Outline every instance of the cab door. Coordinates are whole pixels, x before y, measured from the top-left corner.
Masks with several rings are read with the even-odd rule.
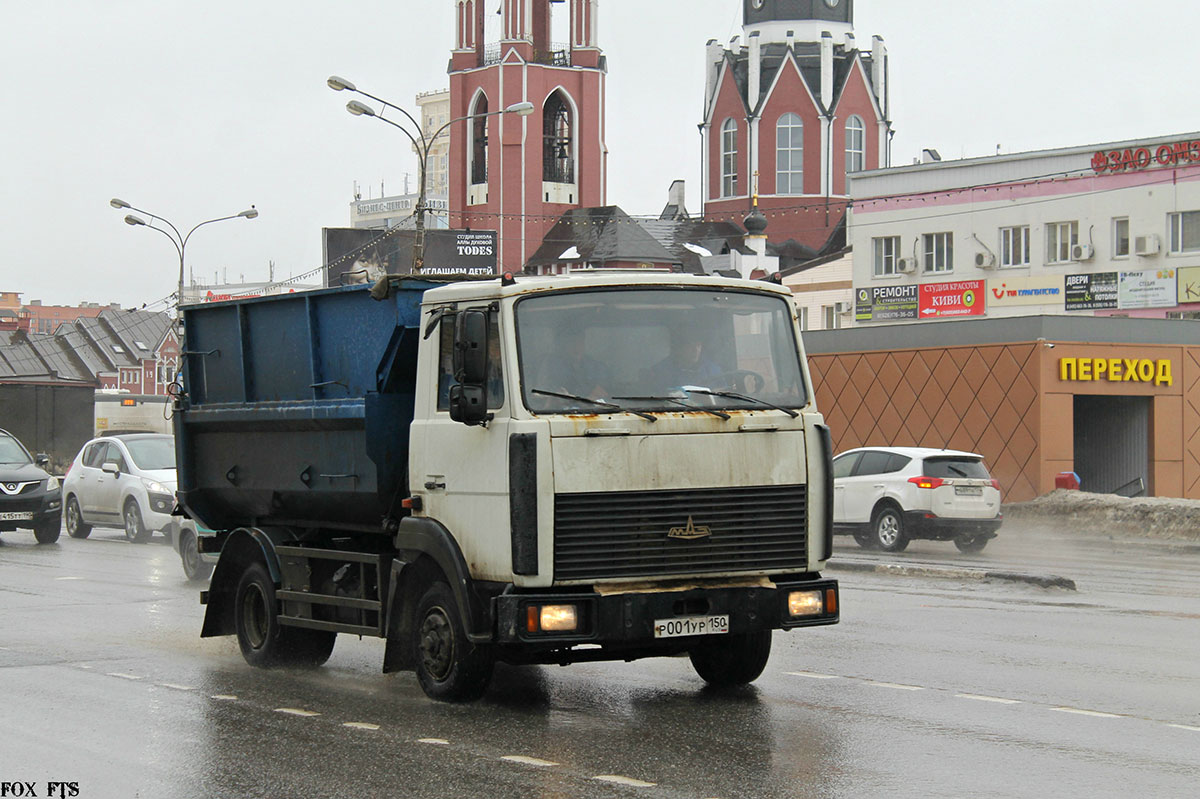
[[[420,390],[425,393],[418,405],[413,427],[410,479],[412,492],[421,496],[425,515],[443,524],[457,541],[474,578],[511,581],[511,548],[508,476],[508,441],[511,403],[506,378],[509,372],[501,344],[503,340],[498,311],[490,310],[488,329],[487,407],[493,418],[481,425],[469,425],[450,419],[450,389],[454,386],[453,359],[455,316],[447,313],[440,322],[437,346],[422,351],[422,375],[432,375],[435,379],[423,380]],[[463,304],[459,310],[488,307]]]

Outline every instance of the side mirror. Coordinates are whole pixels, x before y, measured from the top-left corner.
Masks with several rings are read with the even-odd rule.
[[[103,472],[111,474],[119,477],[120,473],[119,465],[115,462],[104,462],[101,467]]]
[[[491,419],[493,415],[487,412],[487,401],[486,388],[479,385],[457,384],[450,387],[449,404],[449,413],[452,420],[470,426],[482,425]]]
[[[48,454],[44,453],[38,453],[35,457],[35,464],[40,467],[44,467],[49,465],[50,459]]]
[[[483,386],[486,381],[488,322],[488,313],[483,310],[465,310],[460,312],[455,320],[455,328],[453,358],[454,377],[458,383],[475,386]]]

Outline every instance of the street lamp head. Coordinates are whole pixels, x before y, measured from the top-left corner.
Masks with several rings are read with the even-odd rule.
[[[110,200],[110,204],[113,208],[120,209],[126,209],[131,207],[128,203],[118,198],[114,198]]]
[[[347,90],[352,91],[356,91],[356,85],[345,79],[335,75],[331,75],[327,80],[327,85],[332,89],[338,91]]]
[[[237,216],[242,217],[249,219],[253,219],[257,217],[259,213],[255,207],[253,205],[248,209],[238,213]]]
[[[133,226],[144,226],[148,224],[145,221],[138,217],[131,214],[125,216],[124,220],[126,224]]]
[[[522,101],[508,106],[504,109],[504,113],[511,113],[520,116],[527,116],[533,113],[535,109],[534,105],[528,101]]]
[[[376,116],[374,110],[362,103],[355,100],[353,100],[347,103],[347,109],[350,114],[357,116]]]

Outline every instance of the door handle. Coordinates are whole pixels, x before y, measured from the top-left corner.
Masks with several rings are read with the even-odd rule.
[[[424,483],[424,488],[427,490],[443,490],[446,488],[446,484],[443,482],[439,482],[431,480]]]

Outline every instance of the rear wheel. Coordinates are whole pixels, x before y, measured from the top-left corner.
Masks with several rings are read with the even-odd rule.
[[[451,702],[475,700],[482,696],[490,681],[495,659],[489,648],[472,644],[467,638],[457,604],[448,585],[440,581],[434,583],[419,600],[413,631],[413,651],[418,679],[423,690],[432,699]]]
[[[770,655],[772,631],[766,630],[757,632],[707,637],[689,652],[692,665],[701,678],[714,687],[731,687],[745,685],[755,680],[764,670]]]
[[[976,553],[982,551],[988,543],[989,538],[977,535],[975,536],[963,536],[956,538],[954,542],[959,551],[966,553]]]
[[[904,529],[904,523],[902,513],[896,507],[888,505],[881,508],[877,511],[872,523],[872,543],[880,549],[887,552],[900,552],[906,549],[909,541]]]
[[[146,543],[153,533],[145,527],[142,516],[136,500],[131,498],[126,502],[123,512],[125,535],[128,540],[134,543]]]
[[[275,585],[262,561],[255,561],[247,567],[238,584],[235,603],[235,626],[240,649],[245,660],[252,666],[267,668],[283,666],[317,667],[329,658],[335,643],[336,633],[281,625]]]
[[[48,544],[56,542],[60,536],[62,521],[61,516],[56,516],[51,520],[47,521],[34,527],[34,533],[37,543],[42,544]]]
[[[196,536],[187,530],[180,534],[179,552],[184,572],[188,579],[192,581],[202,581],[209,578],[213,570],[213,565],[203,561],[198,550]]]
[[[84,523],[77,498],[73,496],[68,499],[66,510],[66,523],[67,531],[70,537],[80,539],[87,538],[92,529],[92,525]]]

